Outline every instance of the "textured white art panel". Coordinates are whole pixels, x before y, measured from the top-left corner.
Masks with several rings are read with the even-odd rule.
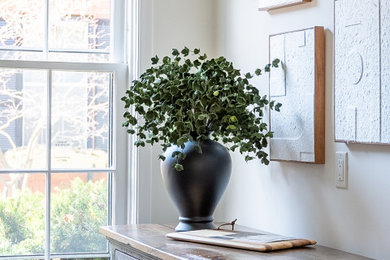
[[[381,133],[382,143],[390,143],[390,0],[382,0],[381,3],[381,91],[381,119],[382,125]]]
[[[381,116],[380,51],[380,29],[379,0],[335,0],[335,93],[335,139],[338,141],[364,143],[381,143]]]
[[[281,59],[282,67],[278,69],[271,70],[270,79],[270,91],[271,99],[283,104],[281,113],[271,111],[271,129],[274,133],[274,138],[271,139],[271,160],[282,160],[308,162],[315,162],[314,131],[314,102],[315,80],[315,35],[314,28],[305,30],[270,36],[270,55],[271,61],[276,58]]]

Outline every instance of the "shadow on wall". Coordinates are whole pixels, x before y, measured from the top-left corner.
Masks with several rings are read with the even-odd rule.
[[[271,182],[279,189],[285,190],[279,199],[285,208],[281,230],[287,230],[293,235],[311,236],[310,238],[315,239],[323,245],[338,248],[341,244],[352,252],[364,255],[368,251],[363,245],[373,239],[377,241],[372,251],[381,252],[387,247],[386,242],[390,226],[378,226],[377,222],[382,223],[388,214],[389,209],[386,195],[378,199],[377,193],[382,189],[384,194],[389,189],[385,183],[378,184],[373,176],[375,165],[380,165],[384,157],[390,158],[389,146],[352,144],[346,146],[349,150],[349,160],[352,164],[349,170],[349,184],[347,190],[334,188],[334,176],[335,162],[319,166],[291,163],[286,162],[273,164],[269,175]],[[379,174],[384,175],[390,180],[390,160],[387,166],[381,166]],[[366,156],[373,158],[380,157],[369,163],[363,163]]]
[[[288,162],[273,162],[270,168],[270,183],[279,190],[283,190],[280,196],[279,200],[285,208],[283,216],[280,220],[279,224],[283,226],[282,229],[292,233],[315,234],[314,238],[319,240],[318,238],[325,233],[334,233],[333,226],[325,227],[317,223],[332,223],[331,216],[328,211],[330,202],[325,195],[326,192],[323,187],[312,184],[326,182],[326,176],[323,175],[326,170],[325,165],[318,165]]]
[[[388,217],[390,213],[390,205],[388,200],[390,177],[390,160],[386,159],[390,157],[390,150],[388,145],[377,145],[347,144],[349,165],[348,174],[348,185],[349,201],[354,201],[353,205],[347,205],[356,209],[348,215],[349,221],[345,222],[350,225],[347,230],[353,230],[355,236],[350,244],[357,243],[362,244],[362,240],[370,240],[375,241],[375,248],[371,248],[372,252],[386,252],[388,245],[388,241],[390,229],[390,225],[388,222]],[[361,251],[361,255],[365,253],[363,249],[356,248],[356,251]],[[387,225],[378,225],[378,223],[387,223]],[[366,224],[361,228],[362,222]]]

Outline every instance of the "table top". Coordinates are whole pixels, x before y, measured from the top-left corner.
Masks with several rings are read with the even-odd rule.
[[[230,260],[247,259],[245,260],[259,259],[273,259],[294,260],[317,259],[315,260],[328,259],[340,259],[347,260],[370,259],[364,257],[318,245],[291,249],[268,252],[260,252],[231,248],[180,241],[173,240],[164,236],[168,233],[174,232],[174,225],[146,224],[139,224],[135,225],[125,225],[101,227],[100,232],[104,235],[113,243],[119,243],[164,260],[191,259],[202,260],[207,259]],[[245,227],[236,225],[236,230],[256,232],[262,231],[251,229]]]

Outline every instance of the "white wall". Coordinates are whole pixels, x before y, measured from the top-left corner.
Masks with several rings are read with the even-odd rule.
[[[216,219],[220,221],[230,221],[237,217],[239,224],[286,235],[306,237],[317,240],[319,244],[379,259],[390,259],[390,198],[390,147],[370,145],[346,145],[333,142],[333,70],[333,0],[314,1],[301,7],[293,7],[269,13],[257,11],[257,0],[142,0],[141,57],[141,71],[149,65],[149,58],[155,54],[167,54],[172,47],[199,47],[211,55],[225,55],[244,71],[252,71],[268,62],[268,34],[310,27],[316,25],[324,26],[326,30],[326,165],[315,165],[272,162],[268,168],[255,161],[246,164],[240,154],[233,154],[233,172],[231,181],[216,214]],[[159,171],[159,163],[156,158],[159,151],[157,147],[152,149],[148,148],[140,151],[140,174],[139,222],[165,223],[177,221],[177,212],[170,201],[162,183]],[[336,189],[334,183],[334,172],[335,164],[334,155],[336,151],[349,151],[349,186],[347,190]],[[258,81],[259,88],[265,93],[268,82],[264,79]]]
[[[233,175],[222,203],[218,208],[217,219],[223,221],[230,221],[238,217],[238,223],[244,225],[286,235],[305,237],[317,240],[319,244],[379,259],[390,259],[390,147],[371,145],[347,145],[333,142],[333,137],[333,0],[320,1],[316,0],[303,6],[288,8],[268,13],[257,11],[257,0],[218,0],[218,54],[226,56],[244,71],[251,70],[268,62],[268,34],[310,27],[315,25],[324,26],[326,33],[326,165],[315,165],[272,162],[268,168],[255,161],[247,164],[239,154],[233,154]],[[349,186],[347,190],[337,189],[334,181],[335,151],[349,151]],[[262,80],[260,89],[266,90],[266,80]]]
[[[156,54],[161,57],[170,54],[172,48],[182,49],[185,45],[191,49],[197,48],[211,56],[215,55],[216,51],[216,17],[215,17],[217,1],[211,0],[140,0],[141,7],[140,50],[140,67],[141,74],[150,64],[150,58]],[[152,148],[148,147],[139,151],[139,168],[140,172],[139,181],[139,195],[138,202],[139,206],[138,219],[139,223],[172,223],[177,222],[178,214],[169,198],[167,193],[163,185],[159,165],[158,156],[160,149],[156,146]]]

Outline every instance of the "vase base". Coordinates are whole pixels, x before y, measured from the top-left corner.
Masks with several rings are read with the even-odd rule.
[[[200,218],[186,218],[180,217],[179,219],[180,223],[176,226],[175,231],[178,232],[190,231],[194,230],[207,229],[213,229],[216,227],[213,222],[213,218],[208,217],[206,218],[198,219]]]

